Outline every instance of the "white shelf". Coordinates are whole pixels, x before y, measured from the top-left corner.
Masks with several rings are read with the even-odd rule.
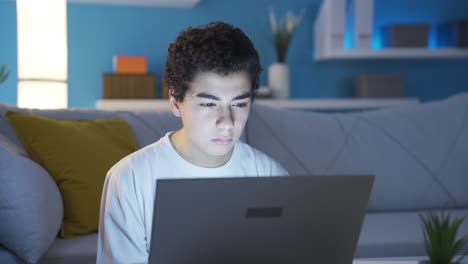
[[[353,50],[334,50],[324,54],[317,54],[315,58],[317,61],[332,60],[346,60],[369,59],[468,59],[468,49],[454,48],[426,49],[428,48],[386,48],[388,49],[372,50],[361,50],[357,49]]]
[[[201,0],[68,0],[68,3],[78,3],[93,4],[116,5],[122,5],[143,6],[155,6],[168,7],[187,8],[191,8],[198,4]]]
[[[256,99],[255,103],[277,108],[296,110],[323,110],[327,111],[340,110],[354,110],[370,108],[378,108],[389,107],[404,104],[411,104],[418,103],[420,100],[413,98],[400,98],[396,99],[297,99],[285,100],[263,99]],[[103,99],[97,101],[96,106],[99,109],[109,110],[142,111],[155,111],[168,110],[170,109],[170,105],[167,99]]]

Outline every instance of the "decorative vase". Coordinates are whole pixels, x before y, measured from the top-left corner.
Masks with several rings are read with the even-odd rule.
[[[268,71],[268,86],[272,89],[273,97],[279,99],[285,99],[289,98],[289,68],[287,64],[283,63],[274,63],[269,66]]]

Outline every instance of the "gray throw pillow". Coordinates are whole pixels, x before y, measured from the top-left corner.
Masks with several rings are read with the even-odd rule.
[[[36,263],[49,247],[55,239],[59,231],[63,216],[63,206],[60,193],[56,185],[48,173],[41,167],[30,159],[14,153],[9,148],[0,143],[0,243],[5,247],[27,263]]]

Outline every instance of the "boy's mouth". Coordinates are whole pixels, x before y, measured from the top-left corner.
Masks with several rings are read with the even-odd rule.
[[[216,139],[212,139],[212,142],[216,143],[214,144],[223,145],[227,145],[232,144],[233,140],[232,138],[214,138]]]

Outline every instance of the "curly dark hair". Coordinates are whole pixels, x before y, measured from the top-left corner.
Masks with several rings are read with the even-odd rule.
[[[259,56],[257,51],[248,37],[244,34],[242,30],[229,24],[222,22],[213,22],[203,26],[196,28],[191,27],[181,32],[173,43],[169,45],[165,66],[164,80],[171,94],[177,101],[182,102],[191,82],[197,72],[214,72],[223,76],[227,75],[234,72],[244,71],[250,76],[251,84],[252,100],[258,88],[259,76],[262,69],[259,60]]]

